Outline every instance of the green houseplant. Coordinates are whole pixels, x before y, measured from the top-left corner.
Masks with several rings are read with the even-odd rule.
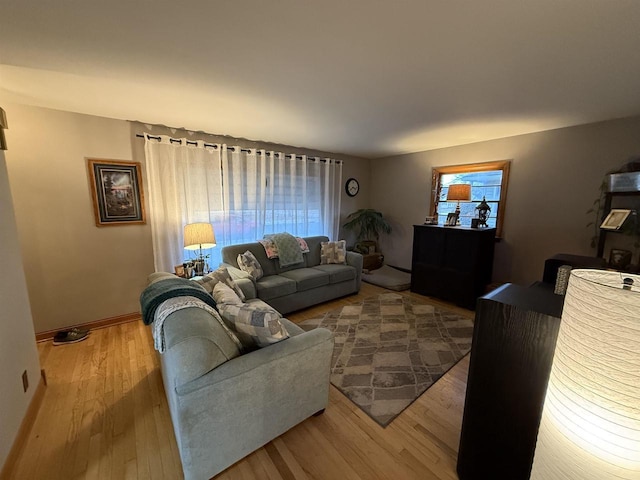
[[[390,225],[383,216],[382,213],[373,209],[360,209],[347,216],[346,221],[343,226],[344,229],[355,231],[358,241],[367,240],[373,240],[378,241],[379,237],[381,233],[389,234],[392,230]]]

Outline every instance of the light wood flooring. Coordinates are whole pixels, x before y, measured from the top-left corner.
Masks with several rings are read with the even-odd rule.
[[[88,340],[74,344],[54,347],[50,340],[38,344],[42,369],[46,370],[48,384],[42,405],[26,444],[9,478],[18,479],[181,479],[182,475],[179,457],[150,330],[139,321],[93,330]],[[231,467],[215,478],[220,480],[281,479],[391,479],[458,479],[455,469],[468,367],[468,356],[461,361],[386,428],[380,427],[336,389],[331,386],[329,406],[323,415],[310,418]],[[387,290],[364,283],[360,293],[287,316],[294,322],[299,322],[318,314]],[[441,303],[444,307],[472,318],[472,312]],[[416,294],[402,292],[413,297],[424,298]]]

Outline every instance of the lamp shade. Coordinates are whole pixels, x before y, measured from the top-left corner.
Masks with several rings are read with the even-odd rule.
[[[448,186],[447,201],[471,201],[471,184],[452,184]]]
[[[571,270],[562,316],[537,442],[531,478],[535,480],[570,480],[640,479],[640,276],[610,271],[588,270]],[[633,287],[623,287],[623,279],[633,280]]]
[[[212,225],[209,223],[194,223],[185,225],[184,230],[184,248],[189,250],[208,249],[216,246],[216,241],[214,231]]]

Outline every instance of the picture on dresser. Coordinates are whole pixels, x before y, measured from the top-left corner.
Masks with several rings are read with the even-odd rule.
[[[617,249],[612,248],[610,252],[609,263],[610,266],[617,269],[626,269],[631,264],[632,258],[632,252],[627,250]]]
[[[603,229],[612,230],[616,230],[620,229],[631,212],[631,210],[625,209],[611,209],[609,213],[599,228]]]

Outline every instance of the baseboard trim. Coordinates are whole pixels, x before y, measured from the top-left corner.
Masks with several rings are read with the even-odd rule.
[[[397,266],[392,265],[388,265],[391,267],[400,271],[411,274],[413,272],[409,269]]]
[[[5,463],[0,472],[0,480],[10,480],[12,477],[13,470],[25,445],[42,403],[46,387],[46,380],[45,371],[41,369],[41,376],[31,401],[19,428],[18,433],[6,459]]]
[[[127,314],[114,317],[112,317],[91,322],[84,323],[47,331],[36,333],[36,342],[45,341],[53,338],[58,331],[64,330],[64,328],[77,328],[93,330],[94,329],[107,327],[139,320],[141,319],[141,314],[137,312]]]

